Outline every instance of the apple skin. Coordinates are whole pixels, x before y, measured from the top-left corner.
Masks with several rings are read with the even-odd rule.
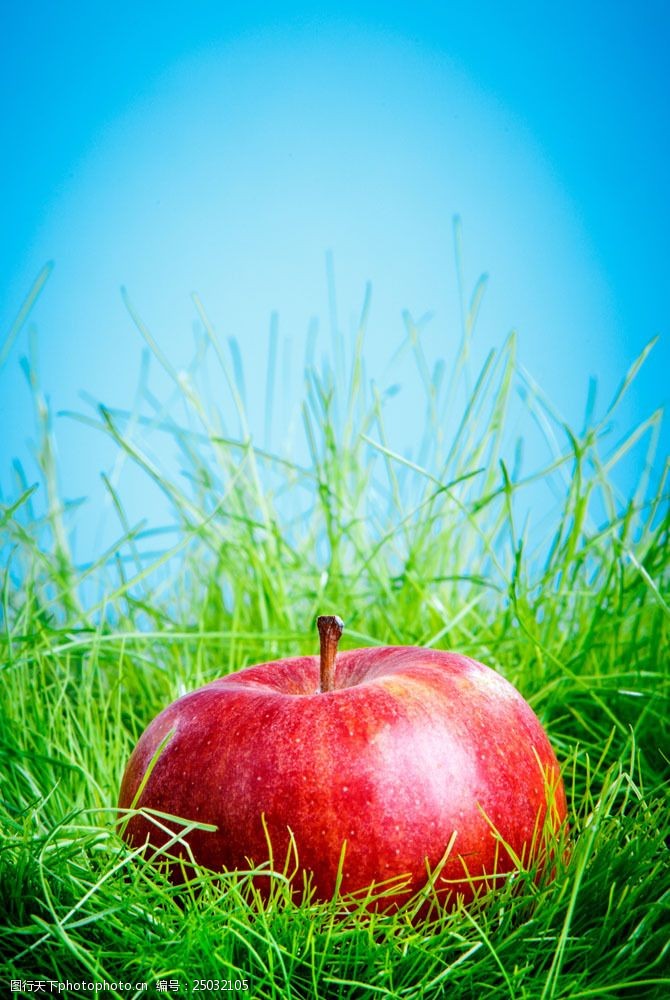
[[[373,647],[340,652],[336,660],[335,690],[319,692],[319,657],[299,657],[261,664],[230,674],[178,699],[157,716],[141,736],[124,773],[118,806],[129,809],[160,744],[172,730],[134,806],[215,825],[217,832],[192,830],[187,842],[197,863],[215,870],[247,870],[268,860],[268,836],[276,869],[282,870],[294,834],[301,868],[311,873],[316,899],[330,899],[335,891],[343,845],[346,840],[340,892],[352,892],[405,876],[383,905],[400,904],[427,883],[427,865],[434,870],[455,838],[435,887],[446,903],[454,903],[459,893],[469,903],[479,887],[490,888],[498,877],[518,866],[499,838],[526,864],[538,859],[545,816],[556,830],[566,818],[566,800],[558,762],[538,718],[520,694],[497,673],[464,655],[415,647]],[[140,812],[129,819],[123,833],[129,844],[163,848],[169,834]]]

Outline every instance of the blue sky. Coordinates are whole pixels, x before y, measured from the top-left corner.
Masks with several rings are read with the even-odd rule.
[[[300,391],[301,344],[312,316],[328,319],[325,253],[334,260],[340,324],[346,333],[370,279],[374,293],[368,352],[372,371],[383,380],[386,362],[402,337],[401,310],[435,314],[425,336],[432,356],[450,357],[459,333],[451,231],[454,213],[463,219],[465,280],[471,285],[483,270],[491,276],[477,337],[482,353],[516,328],[521,358],[565,416],[579,424],[589,376],[598,377],[603,407],[626,367],[655,333],[662,337],[621,418],[633,422],[668,400],[670,303],[666,290],[670,261],[670,203],[667,196],[670,10],[665,3],[471,4],[114,4],[28,2],[1,7],[0,104],[5,152],[0,162],[0,343],[41,265],[53,258],[56,267],[35,310],[43,382],[55,411],[83,408],[81,389],[110,404],[128,405],[137,380],[141,345],[120,299],[122,284],[159,341],[179,366],[190,356],[195,315],[189,293],[197,290],[220,331],[240,340],[251,403],[261,409],[271,312],[278,311],[288,394]],[[0,486],[11,494],[11,458],[26,458],[32,429],[28,393],[18,362],[29,342],[24,328],[0,373]],[[64,417],[55,421],[67,494],[96,496],[99,469],[110,460],[93,435]]]

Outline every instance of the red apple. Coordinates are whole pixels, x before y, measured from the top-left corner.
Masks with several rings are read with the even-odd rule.
[[[343,624],[335,617],[320,618],[321,655],[285,659],[253,666],[214,681],[172,703],[146,729],[128,763],[120,790],[120,808],[141,808],[214,825],[216,832],[194,828],[186,838],[195,861],[213,870],[247,870],[268,860],[270,841],[275,866],[282,869],[293,835],[301,869],[310,873],[317,898],[331,898],[336,887],[341,859],[341,892],[355,892],[393,879],[399,882],[383,904],[400,903],[427,883],[427,871],[440,867],[435,887],[444,899],[471,901],[480,886],[488,887],[523,863],[541,862],[544,835],[555,832],[566,818],[566,800],[558,763],[540,722],[522,696],[497,673],[464,655],[416,647],[373,647],[335,653]],[[123,834],[132,845],[166,846],[170,824],[142,812],[131,815]]]

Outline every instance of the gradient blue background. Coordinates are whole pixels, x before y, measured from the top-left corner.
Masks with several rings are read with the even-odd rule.
[[[0,339],[4,336],[38,270],[50,258],[57,266],[31,318],[38,328],[42,381],[55,411],[86,408],[77,395],[82,389],[111,405],[129,405],[137,381],[141,344],[119,296],[121,284],[177,367],[190,357],[195,313],[189,294],[197,289],[221,334],[240,339],[252,414],[262,413],[270,314],[277,309],[285,352],[279,365],[286,384],[285,419],[301,392],[302,342],[313,315],[328,323],[325,251],[333,253],[340,326],[347,335],[370,279],[374,298],[368,346],[370,373],[384,381],[387,361],[402,339],[401,309],[435,315],[425,335],[431,355],[451,357],[459,338],[452,227],[455,212],[463,219],[465,277],[470,287],[483,270],[491,277],[477,335],[480,355],[516,328],[521,358],[565,417],[579,426],[590,375],[599,378],[601,412],[627,366],[655,333],[663,336],[630,396],[612,438],[668,399],[669,347],[670,204],[667,189],[670,136],[668,52],[670,9],[666,3],[499,4],[495,3],[304,5],[300,4],[24,3],[1,6],[0,75],[3,151],[0,167]],[[17,455],[29,465],[30,397],[18,360],[28,349],[25,328],[0,373],[0,483],[4,497],[14,492],[10,460]],[[98,473],[112,461],[95,434],[63,417],[55,420],[65,495],[101,497]],[[128,482],[133,515],[149,502]],[[411,406],[404,409],[403,427],[411,445]],[[669,445],[666,426],[659,465]]]

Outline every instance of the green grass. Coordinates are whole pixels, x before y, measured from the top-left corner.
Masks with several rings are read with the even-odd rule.
[[[365,373],[363,342],[369,299],[351,352],[336,339],[331,364],[306,367],[301,414],[304,456],[258,447],[249,430],[239,352],[221,345],[196,299],[202,332],[191,369],[177,373],[127,303],[169,385],[160,399],[142,378],[136,408],[127,414],[99,406],[83,419],[116,444],[117,461],[104,483],[119,524],[118,541],[88,565],[78,565],[70,552],[77,507],[62,500],[48,407],[29,364],[38,418],[40,480],[36,489],[17,468],[15,494],[0,506],[2,538],[0,720],[0,980],[143,981],[178,979],[185,996],[194,980],[247,980],[251,998],[548,998],[666,997],[670,992],[670,864],[668,700],[669,564],[667,468],[654,466],[660,413],[614,443],[609,426],[638,366],[633,366],[602,419],[590,412],[580,433],[566,427],[516,361],[513,337],[471,379],[471,340],[482,284],[463,308],[463,338],[449,373],[428,360],[421,331],[408,316],[401,348],[425,391],[425,434],[408,456],[388,435],[386,415],[398,399],[374,387]],[[180,693],[249,663],[315,650],[314,617],[321,612],[338,612],[348,622],[343,645],[420,644],[460,650],[494,666],[518,687],[538,713],[562,762],[569,797],[571,854],[551,882],[522,877],[476,907],[415,920],[410,909],[389,915],[297,900],[279,875],[269,901],[260,903],[247,876],[200,874],[195,885],[178,889],[122,843],[113,822],[121,771],[146,722]],[[169,532],[128,522],[119,481],[134,467],[164,496],[172,514]],[[512,428],[541,429],[548,459],[526,472]],[[639,480],[623,496],[614,485],[621,462],[639,469]],[[178,451],[180,473],[166,472],[166,440]],[[204,389],[218,369],[227,394]],[[281,394],[270,365],[267,399]]]

